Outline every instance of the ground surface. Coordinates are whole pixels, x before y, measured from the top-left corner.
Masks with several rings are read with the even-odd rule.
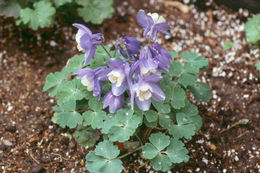
[[[173,172],[260,172],[260,75],[253,66],[256,61],[260,59],[259,51],[245,41],[245,34],[243,30],[243,23],[251,14],[244,10],[234,12],[226,8],[213,5],[209,3],[197,5],[188,4],[189,12],[185,12],[164,2],[130,0],[117,3],[116,15],[112,19],[105,21],[102,26],[91,26],[93,30],[105,33],[106,43],[111,43],[119,37],[123,35],[141,36],[141,28],[137,26],[135,18],[138,9],[143,8],[153,12],[158,12],[167,18],[172,27],[170,38],[162,38],[158,41],[169,49],[180,52],[185,51],[195,51],[208,58],[209,68],[201,76],[201,81],[208,83],[212,89],[212,98],[209,104],[198,103],[203,120],[203,127],[192,140],[187,143],[190,153],[190,158],[189,162],[173,166]],[[74,39],[75,29],[65,24],[56,24],[51,28],[35,32],[24,29],[20,29],[15,25],[13,19],[0,18],[0,134],[0,172],[29,172],[33,173],[42,172],[85,172],[84,158],[88,151],[74,141],[69,139],[66,135],[69,131],[61,128],[51,122],[52,108],[56,101],[41,91],[45,81],[45,77],[48,73],[60,70],[65,64],[68,58],[77,53]],[[141,158],[130,158],[123,160],[128,172],[149,172],[149,168]],[[235,43],[231,49],[224,51],[223,46],[226,41],[231,41]],[[238,123],[245,119],[249,121],[245,124]]]

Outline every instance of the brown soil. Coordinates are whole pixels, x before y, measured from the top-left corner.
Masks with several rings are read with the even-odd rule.
[[[91,26],[94,31],[102,31],[105,35],[107,43],[112,43],[120,36],[128,34],[139,37],[141,33],[141,28],[137,26],[135,18],[137,10],[141,8],[154,12],[155,11],[165,16],[172,26],[172,37],[159,39],[165,46],[178,52],[187,51],[195,51],[207,57],[209,64],[207,71],[201,74],[201,81],[206,82],[210,85],[213,91],[212,98],[209,103],[198,103],[203,120],[203,128],[186,144],[190,152],[190,160],[186,163],[173,165],[173,172],[260,172],[260,75],[253,65],[256,61],[260,60],[259,51],[245,41],[245,33],[239,28],[250,14],[246,11],[234,12],[224,7],[213,4],[204,4],[202,9],[189,4],[190,11],[185,14],[178,9],[155,1],[139,0],[117,1],[116,3],[117,14],[111,19],[105,21],[102,26]],[[76,29],[69,26],[57,24],[50,28],[41,30],[36,32],[16,26],[13,19],[0,17],[0,117],[0,172],[29,172],[33,173],[44,172],[86,172],[84,160],[88,150],[76,143],[74,139],[70,140],[66,134],[72,132],[67,129],[63,129],[50,121],[53,114],[52,108],[55,104],[55,100],[42,91],[46,74],[60,70],[71,56],[76,53],[74,37]],[[149,172],[150,168],[142,158],[134,156],[123,160],[127,172]],[[227,41],[231,41],[235,43],[234,47],[224,52],[223,43]],[[244,119],[250,120],[245,124],[237,123]]]

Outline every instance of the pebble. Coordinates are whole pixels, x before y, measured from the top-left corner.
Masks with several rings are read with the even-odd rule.
[[[239,160],[238,156],[235,156],[234,160],[235,158],[235,161],[239,161]]]
[[[2,139],[3,144],[7,146],[12,146],[14,144],[8,140]]]
[[[202,163],[203,162],[206,164],[208,164],[208,160],[207,159],[203,157],[202,159]]]

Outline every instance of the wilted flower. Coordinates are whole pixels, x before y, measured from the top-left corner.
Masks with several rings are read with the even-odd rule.
[[[89,68],[80,69],[74,73],[76,74],[78,79],[80,79],[82,84],[87,87],[88,92],[89,91],[93,91],[93,96],[100,98],[102,90],[102,81],[107,80],[107,75],[106,77],[107,72],[107,68],[105,67],[100,67],[94,70]]]
[[[106,109],[104,108],[109,107],[109,111],[110,113],[114,113],[123,106],[124,102],[124,97],[123,95],[117,96],[116,96],[111,92],[109,92],[104,96],[103,101],[103,108]]]
[[[138,40],[134,38],[129,36],[126,36],[124,37],[118,41],[118,45],[117,46],[121,54],[126,58],[130,58],[136,54],[138,54],[140,49],[140,44]]]
[[[162,16],[159,16],[158,13],[152,13],[144,14],[146,13],[142,10],[139,10],[139,11],[137,15],[137,21],[139,25],[145,29],[143,33],[144,37],[147,37],[154,41],[156,38],[157,32],[160,32],[165,34],[169,34],[167,31],[171,29],[171,27],[169,25]]]
[[[96,50],[96,46],[102,44],[102,43],[104,39],[103,34],[99,33],[93,34],[92,33],[88,28],[83,25],[79,24],[73,24],[73,26],[79,29],[76,35],[76,40],[78,44],[77,48],[78,48],[79,51],[85,51],[85,64],[88,64],[90,61],[94,56]]]
[[[159,86],[158,83],[162,78],[161,76],[155,75],[147,75],[149,76],[140,77],[138,83],[134,84],[133,88],[134,94],[130,96],[132,97],[131,99],[135,98],[135,100],[138,106],[141,110],[145,111],[149,110],[151,104],[151,100],[153,99],[157,101],[163,101],[165,98],[165,96],[162,90]]]

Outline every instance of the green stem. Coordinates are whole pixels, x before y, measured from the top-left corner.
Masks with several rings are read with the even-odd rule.
[[[129,155],[130,155],[135,152],[142,149],[142,146],[139,147],[134,150],[135,151],[129,152],[116,158],[117,159],[119,160],[123,158],[128,156]]]
[[[109,56],[111,59],[112,57],[108,51],[106,49],[102,43],[101,45],[102,47]]]
[[[139,142],[141,145],[142,146],[143,145],[142,141],[138,135],[137,136],[137,132],[135,135],[139,141]]]

